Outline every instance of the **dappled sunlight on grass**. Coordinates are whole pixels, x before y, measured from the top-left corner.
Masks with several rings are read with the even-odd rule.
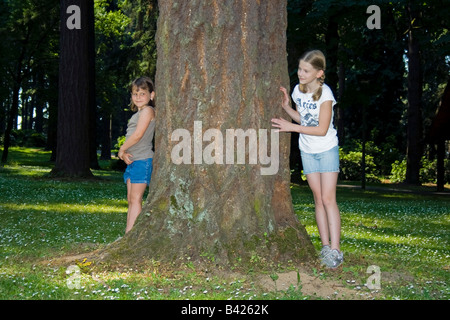
[[[15,159],[21,159],[0,169],[0,295],[0,299],[99,299],[103,300],[134,299],[305,299],[300,289],[267,293],[256,287],[252,281],[224,280],[205,272],[196,270],[190,257],[180,257],[185,263],[185,270],[170,271],[156,261],[151,261],[142,269],[131,268],[116,270],[96,269],[95,261],[77,261],[72,263],[81,267],[81,287],[77,289],[68,289],[66,267],[52,266],[51,262],[53,258],[87,252],[103,247],[124,234],[127,208],[126,189],[120,172],[101,170],[92,171],[100,179],[88,180],[58,180],[47,177],[51,169],[47,162],[48,153],[34,150],[13,150]],[[317,277],[326,278],[333,274],[346,285],[358,282],[364,283],[368,276],[365,272],[369,265],[378,265],[382,271],[382,294],[378,293],[378,299],[448,299],[450,293],[448,288],[450,251],[450,196],[417,195],[409,193],[378,191],[364,191],[356,188],[338,187],[337,195],[342,221],[341,249],[344,253],[344,266],[337,271],[315,270]],[[313,198],[308,185],[292,185],[291,191],[294,209],[299,219],[306,229],[317,251],[321,246],[315,219]],[[397,277],[397,283],[390,283]]]
[[[0,231],[0,257],[8,256],[10,260],[15,259],[18,250],[36,256],[46,255],[49,248],[64,248],[71,244],[84,243],[105,243],[113,241],[119,236],[123,235],[125,226],[126,212],[110,214],[98,213],[67,213],[59,211],[51,212],[52,211],[45,212],[21,210],[22,211],[4,211],[0,212],[0,217],[2,220],[2,225]],[[16,258],[20,259],[20,254]]]
[[[341,215],[341,249],[344,253],[344,263],[343,270],[354,270],[353,264],[363,264],[363,268],[373,265],[379,266],[382,273],[381,280],[384,294],[386,299],[433,299],[437,297],[447,300],[450,294],[449,288],[450,234],[450,195],[415,194],[398,192],[389,193],[385,190],[375,191],[365,191],[346,188],[338,188],[337,197]],[[316,248],[320,250],[321,244],[315,220],[314,205],[312,195],[308,187],[295,185],[292,189],[294,208],[300,220],[304,225]]]
[[[372,259],[375,264],[379,256],[392,257],[397,259],[421,261],[432,264],[433,268],[440,269],[447,267],[449,262],[450,254],[450,196],[435,197],[429,196],[395,193],[393,197],[388,197],[382,192],[368,192],[360,191],[344,192],[338,189],[338,204],[340,209],[342,229],[341,234],[341,247],[343,251],[357,255],[364,254],[367,259]],[[321,246],[315,219],[313,199],[307,186],[295,186],[294,191],[294,207],[300,220],[304,224],[317,249]]]
[[[26,163],[45,163],[44,166],[10,164],[0,169],[0,218],[2,222],[0,229],[0,257],[7,257],[7,261],[13,261],[20,258],[25,251],[30,256],[45,256],[57,248],[63,248],[67,249],[78,243],[90,243],[95,244],[111,242],[124,233],[127,212],[126,187],[123,183],[120,172],[114,172],[96,171],[102,178],[94,180],[61,181],[47,177],[51,169],[45,166],[49,153],[24,148],[12,150],[12,159],[18,159]]]
[[[9,167],[28,166],[51,167],[54,165],[50,161],[51,151],[46,151],[42,149],[38,148],[31,148],[13,147],[9,147],[9,153],[7,165]]]
[[[46,168],[34,166],[24,166],[11,165],[0,168],[0,172],[2,172],[8,175],[17,175],[31,177],[42,177],[49,173],[51,170],[50,168]]]
[[[127,203],[125,199],[121,201],[117,202],[117,205],[107,205],[95,202],[88,204],[61,203],[49,204],[2,204],[0,207],[0,211],[20,212],[19,211],[30,213],[46,213],[50,212],[59,213],[69,213],[90,214],[107,213],[105,214],[123,213],[126,209]]]

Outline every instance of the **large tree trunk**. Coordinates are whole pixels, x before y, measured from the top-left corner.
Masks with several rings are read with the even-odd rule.
[[[113,257],[133,261],[150,258],[172,262],[184,257],[196,259],[202,256],[221,264],[253,261],[266,262],[308,261],[315,255],[313,246],[305,230],[294,214],[290,190],[289,155],[290,135],[271,132],[271,118],[282,115],[280,85],[289,86],[286,52],[286,1],[227,1],[160,1],[157,35],[158,55],[156,81],[157,105],[156,151],[150,192],[143,210],[134,229],[121,240],[113,244],[106,253]],[[240,129],[257,139],[246,139],[246,161],[239,160],[241,148],[227,129]],[[266,145],[263,138],[267,138],[269,148],[263,155],[278,157],[269,164],[264,163],[262,155],[257,153],[256,165],[252,161],[252,152]],[[215,164],[207,164],[209,154],[215,159]],[[180,151],[179,146],[185,143],[190,147]],[[234,141],[234,148],[225,147]],[[175,164],[184,157],[184,163]],[[187,134],[179,138],[178,133]]]
[[[89,37],[94,35],[88,16],[93,13],[93,0],[61,0],[61,15],[59,79],[57,144],[57,153],[55,166],[51,173],[55,176],[80,177],[91,177],[89,150],[89,108],[93,108],[90,99],[91,95],[90,90],[94,90],[92,80],[93,70],[90,70],[91,66],[89,56],[94,54],[89,43]],[[80,7],[81,19],[81,29],[69,29],[66,23],[71,14],[66,11],[71,4]]]

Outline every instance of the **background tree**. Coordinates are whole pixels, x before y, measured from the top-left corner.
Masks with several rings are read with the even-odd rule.
[[[6,91],[0,93],[3,99],[3,108],[2,117],[7,123],[0,124],[0,128],[5,128],[3,141],[2,164],[7,162],[9,149],[13,130],[17,128],[17,120],[20,105],[27,107],[26,99],[21,99],[20,94],[28,96],[27,91],[30,87],[29,83],[33,83],[30,79],[35,79],[34,84],[39,81],[42,85],[33,90],[35,96],[42,96],[45,86],[41,87],[44,82],[42,67],[50,65],[52,42],[58,21],[55,17],[55,7],[53,1],[40,1],[29,0],[25,1],[2,1],[2,8],[0,33],[5,45],[0,50],[2,70],[2,76],[5,88],[9,88],[9,95]],[[43,102],[39,98],[41,107]],[[25,117],[28,114],[24,112]]]
[[[319,48],[325,52],[329,63],[326,82],[334,89],[338,102],[335,111],[342,156],[346,157],[351,151],[360,154],[364,145],[368,156],[373,157],[376,168],[375,177],[387,178],[396,171],[396,162],[406,169],[406,159],[414,157],[417,168],[422,172],[428,163],[433,163],[437,153],[435,144],[422,140],[428,131],[447,82],[450,68],[448,20],[450,8],[443,0],[413,1],[420,15],[413,23],[408,10],[409,0],[388,1],[384,0],[289,0],[287,37],[288,69],[291,79],[291,89],[297,82],[296,72],[299,55],[310,48]],[[0,35],[4,44],[0,49],[0,142],[3,146],[2,157],[6,163],[9,146],[43,146],[42,141],[47,140],[47,149],[53,150],[52,161],[56,159],[56,137],[58,93],[59,23],[59,2],[27,0],[2,0],[0,4]],[[133,78],[144,74],[153,77],[156,69],[156,47],[155,40],[157,9],[156,0],[95,0],[95,53],[89,57],[95,60],[96,105],[89,124],[98,137],[91,146],[90,156],[96,160],[96,149],[101,149],[103,159],[110,159],[113,146],[118,137],[123,136],[130,113],[127,109],[129,102],[128,85]],[[409,62],[408,52],[409,30],[414,33],[420,49],[420,64],[422,84],[415,87],[422,91],[417,126],[407,118],[409,105],[407,94],[415,94],[417,90],[408,88]],[[292,134],[291,161],[295,181],[302,183],[297,137]],[[365,12],[370,5],[379,5],[381,13],[381,29],[368,29],[365,22],[370,15]],[[407,152],[407,131],[416,134],[421,147],[414,154]],[[359,179],[360,173],[345,176],[342,171],[340,179]],[[361,155],[358,162],[352,159],[355,169],[361,171]],[[422,173],[419,182],[433,182],[432,178],[426,181]],[[361,125],[364,118],[369,119],[366,126]],[[406,180],[404,172],[397,181]],[[443,153],[449,154],[448,142]],[[411,104],[418,103],[416,99],[411,99]]]
[[[90,109],[96,105],[93,99],[95,92],[94,74],[95,70],[91,59],[94,55],[93,39],[94,35],[94,20],[93,1],[87,0],[70,1],[62,0],[60,11],[61,15],[60,42],[59,85],[58,114],[57,149],[56,162],[51,174],[55,176],[84,177],[92,176],[90,169],[90,155],[89,150],[92,139],[89,134],[90,130]],[[66,23],[70,16],[80,23],[80,28],[74,28],[70,29]],[[75,5],[79,7],[79,15],[75,12],[67,11],[70,5]]]
[[[122,3],[116,1],[98,0],[95,3],[95,15],[96,21],[95,25],[96,41],[96,90],[97,112],[98,116],[97,125],[97,135],[99,138],[98,142],[101,147],[101,159],[106,160],[111,160],[111,151],[114,145],[112,139],[124,133],[127,117],[125,110],[129,102],[129,92],[126,87],[130,81],[130,71],[128,67],[132,51],[132,37],[129,26],[132,20],[125,14]]]
[[[204,1],[194,1],[174,3],[160,1],[158,27],[158,60],[156,78],[157,106],[157,126],[156,145],[158,149],[154,159],[154,169],[149,197],[134,229],[105,252],[106,256],[133,261],[150,257],[161,260],[173,261],[185,257],[198,258],[202,255],[222,264],[253,261],[265,264],[270,261],[308,261],[316,254],[307,233],[294,214],[290,192],[288,157],[290,139],[288,134],[281,134],[279,146],[272,144],[270,152],[279,147],[280,155],[280,168],[276,175],[261,175],[261,165],[248,165],[248,149],[245,164],[174,164],[171,158],[171,150],[178,143],[170,140],[174,130],[185,128],[194,136],[194,121],[202,121],[202,134],[209,128],[219,129],[225,138],[225,129],[271,129],[271,117],[281,116],[279,86],[288,84],[286,52],[286,0],[254,2],[217,1],[212,4]],[[226,155],[221,151],[216,151],[218,157]]]
[[[158,13],[158,0],[124,0],[122,7],[125,14],[129,17],[130,21],[129,25],[127,29],[131,34],[130,42],[126,43],[129,47],[128,58],[128,71],[130,74],[130,79],[134,79],[142,75],[146,75],[154,79],[156,68],[156,63],[157,57],[155,36],[156,32]]]
[[[403,10],[398,5],[371,1],[300,1],[290,0],[288,37],[290,73],[293,86],[298,83],[296,72],[299,55],[310,48],[318,48],[325,52],[327,59],[326,83],[334,90],[338,103],[335,108],[335,113],[340,145],[345,151],[356,149],[355,141],[361,141],[364,135],[382,149],[386,163],[377,163],[383,170],[383,174],[389,174],[392,162],[399,156],[394,150],[407,148],[404,144],[404,126],[399,126],[405,105],[401,99],[405,84],[403,78],[405,71],[403,57],[404,47],[402,34],[406,28],[400,28],[395,20]],[[381,29],[368,29],[366,23],[369,16],[366,12],[368,5],[377,4],[381,7]],[[389,136],[393,137],[394,144],[384,145]],[[362,125],[364,117],[371,120],[366,127]],[[297,164],[301,161],[296,159]]]
[[[125,134],[127,121],[132,114],[128,107],[130,100],[128,84],[138,76],[147,75],[154,79],[156,64],[156,45],[155,41],[157,10],[157,4],[155,0],[95,0],[96,58],[96,82],[98,123],[97,134],[99,138],[97,142],[101,147],[101,159],[107,160],[111,159],[111,151],[117,138]]]
[[[416,11],[422,13],[413,23],[408,10],[409,1],[328,1],[314,0],[306,1],[288,0],[289,14],[288,42],[289,62],[289,72],[294,85],[297,81],[296,76],[297,58],[305,50],[316,47],[322,49],[331,63],[327,73],[326,81],[335,91],[338,101],[335,112],[340,144],[344,151],[341,156],[353,151],[360,151],[365,144],[368,155],[373,157],[377,168],[377,175],[390,177],[392,163],[406,159],[411,163],[415,163],[415,172],[421,169],[420,158],[429,153],[423,145],[423,137],[435,112],[449,73],[449,35],[444,16],[448,16],[449,6],[438,0],[414,2]],[[381,29],[368,29],[365,23],[369,15],[365,12],[370,5],[378,5],[381,13]],[[408,30],[414,33],[420,50],[419,59],[408,60],[408,42],[410,38]],[[407,119],[408,109],[421,105],[420,112],[409,113],[414,117]],[[408,85],[408,76],[423,81],[412,86]],[[419,67],[422,71],[420,78],[413,74]],[[409,64],[414,61],[414,71],[410,75]],[[408,134],[414,138],[407,149]],[[362,125],[364,117],[369,120],[366,125]],[[341,179],[350,179],[341,172]],[[293,163],[299,163],[299,158],[293,159]],[[406,100],[407,94],[411,95],[410,101]]]
[[[408,30],[408,119],[407,142],[407,159],[406,182],[412,184],[420,184],[420,163],[422,155],[423,145],[422,103],[422,93],[423,79],[421,61],[420,45],[418,37],[420,20],[421,14],[420,10],[415,3],[409,1],[408,9],[410,20],[410,26]]]

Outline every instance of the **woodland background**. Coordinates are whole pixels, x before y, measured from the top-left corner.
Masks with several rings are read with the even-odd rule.
[[[449,80],[450,58],[450,35],[448,29],[449,1],[360,1],[288,0],[287,40],[289,71],[292,89],[298,81],[296,74],[298,57],[306,50],[316,48],[323,50],[327,57],[326,83],[332,88],[338,101],[335,112],[341,150],[341,179],[348,180],[377,181],[404,182],[418,184],[437,181],[437,156],[440,144],[444,169],[441,173],[441,184],[450,182],[450,174],[448,137],[430,134],[440,105]],[[53,152],[50,160],[55,161],[57,152],[58,100],[58,83],[60,64],[60,15],[59,2],[52,0],[1,0],[0,5],[0,36],[2,43],[0,50],[0,140],[2,147],[2,164],[15,160],[8,157],[8,148],[15,145],[43,147]],[[127,121],[130,117],[128,84],[135,78],[142,75],[155,76],[157,55],[155,41],[158,6],[156,0],[95,0],[91,19],[95,22],[89,36],[93,44],[92,54],[84,63],[95,63],[95,70],[90,76],[95,95],[89,106],[89,141],[96,141],[89,149],[90,169],[99,168],[98,159],[111,159],[125,132]],[[291,167],[293,180],[301,181],[301,171],[296,136],[292,135]],[[370,5],[377,5],[381,10],[381,29],[368,29],[367,20],[372,14],[365,12]],[[449,117],[441,120],[441,128],[445,128]],[[82,20],[91,13],[82,11]]]

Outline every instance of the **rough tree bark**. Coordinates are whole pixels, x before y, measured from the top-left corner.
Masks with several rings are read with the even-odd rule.
[[[185,257],[193,259],[205,257],[223,265],[247,262],[309,262],[316,254],[305,229],[294,214],[290,190],[289,154],[290,134],[279,134],[279,144],[272,141],[271,118],[282,115],[280,85],[289,86],[286,52],[286,1],[246,1],[159,1],[159,15],[157,34],[158,55],[156,81],[157,106],[154,169],[148,198],[135,226],[123,239],[111,245],[104,253],[104,258],[135,261],[150,259],[173,262]],[[225,146],[229,142],[228,129],[241,129],[248,133],[254,128],[259,145],[264,135],[258,129],[267,129],[268,156],[279,149],[279,168],[276,174],[263,175],[261,157],[256,164],[251,164],[249,147],[256,147],[255,143],[246,139],[247,145],[245,163],[238,164],[238,143],[236,138],[233,163],[229,163]],[[189,163],[174,164],[173,149],[186,140],[172,141],[176,129],[185,129],[192,138]],[[207,164],[193,154],[200,149],[216,157],[217,163]],[[206,137],[209,129],[219,129],[223,136],[216,135],[210,139]],[[223,137],[223,146],[211,152],[214,147],[220,146]],[[180,158],[186,154],[179,152]]]
[[[94,50],[90,43],[94,34],[93,23],[94,9],[92,0],[61,0],[61,7],[60,47],[58,115],[56,164],[51,173],[55,176],[80,177],[93,177],[90,169],[89,142],[89,108],[94,108],[92,101],[92,92],[95,88],[91,59],[94,55]],[[79,6],[80,16],[75,15],[75,19],[80,19],[81,28],[70,28],[65,24],[71,15],[69,6]]]

